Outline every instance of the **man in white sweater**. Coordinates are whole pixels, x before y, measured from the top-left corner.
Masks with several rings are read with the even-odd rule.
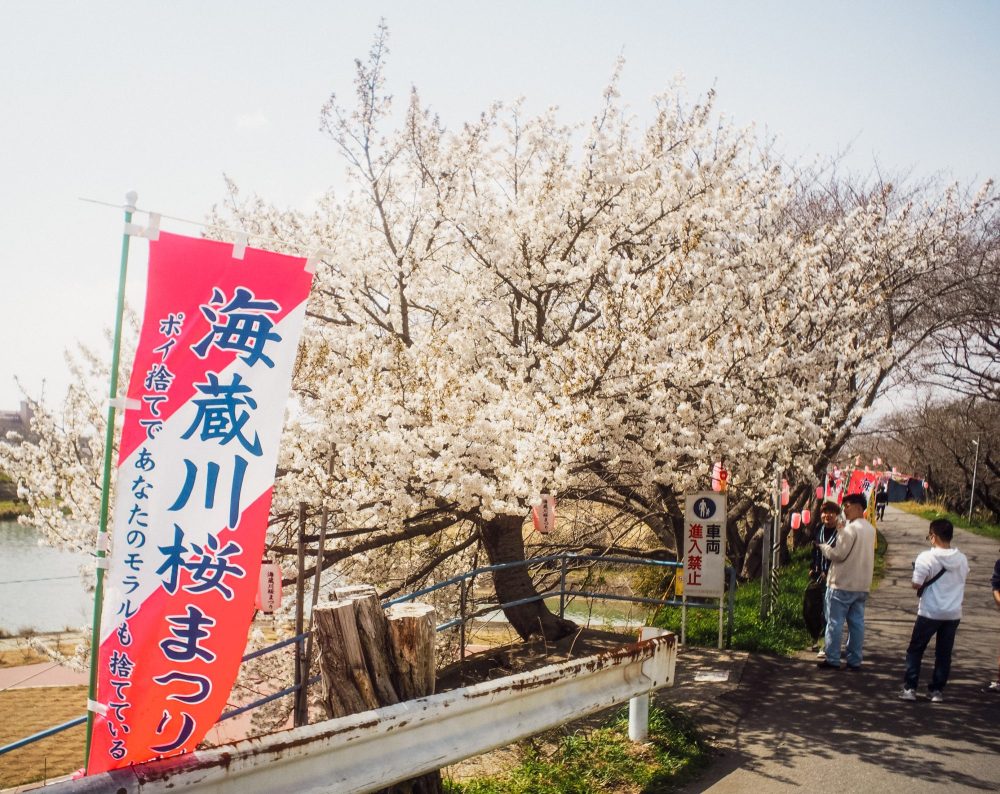
[[[952,548],[953,526],[948,519],[938,519],[931,522],[928,538],[932,548],[917,555],[913,568],[912,585],[919,595],[918,613],[906,655],[906,668],[901,699],[911,701],[916,700],[916,692],[923,654],[931,638],[935,637],[935,664],[929,687],[931,702],[942,702],[944,688],[948,680],[955,637],[962,615],[965,582],[969,571],[968,561],[964,554],[956,548]]]
[[[841,639],[845,622],[849,633],[847,644],[847,670],[860,671],[864,636],[864,611],[873,575],[876,532],[874,527],[863,517],[868,502],[863,494],[850,494],[844,497],[843,510],[847,523],[838,530],[836,545],[820,544],[820,552],[832,562],[827,577],[826,609],[827,621],[824,647],[827,657],[817,665],[821,670],[839,670]]]

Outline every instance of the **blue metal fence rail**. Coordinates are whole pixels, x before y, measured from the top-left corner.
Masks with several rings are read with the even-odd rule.
[[[556,597],[560,598],[559,617],[565,616],[566,596],[623,601],[652,605],[681,607],[686,602],[676,599],[660,599],[577,590],[566,591],[566,578],[572,563],[599,563],[613,565],[643,565],[677,569],[683,567],[681,562],[653,560],[640,558],[563,553],[513,562],[480,567],[411,593],[381,603],[384,609],[396,604],[409,602],[442,588],[458,584],[464,588],[467,582],[482,574],[517,567],[535,567],[558,560],[560,564],[560,588],[530,597],[489,606],[491,610],[499,610]],[[86,722],[87,716],[83,715],[61,725],[55,726],[0,748],[0,756]],[[304,684],[297,684],[221,714],[218,722],[233,718],[270,702],[297,693]],[[246,662],[293,644],[300,646],[310,634],[305,632],[244,655],[241,662]],[[726,566],[729,583],[727,605],[727,645],[731,642],[736,581],[735,570]],[[440,632],[456,626],[464,627],[468,621],[478,616],[481,612],[470,616],[465,614],[465,598],[460,600],[460,615],[437,626],[436,631]],[[687,608],[717,608],[717,604],[686,601]],[[319,681],[320,676],[314,676],[304,683],[305,688]],[[461,650],[464,659],[464,638]]]

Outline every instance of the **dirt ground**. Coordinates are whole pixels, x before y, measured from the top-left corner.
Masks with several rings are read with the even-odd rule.
[[[64,723],[84,713],[87,694],[86,686],[67,687],[33,687],[0,691],[0,714],[5,715],[0,721],[0,745],[5,745],[55,725]],[[0,789],[68,774],[84,765],[85,725],[80,725],[22,748],[0,756]]]

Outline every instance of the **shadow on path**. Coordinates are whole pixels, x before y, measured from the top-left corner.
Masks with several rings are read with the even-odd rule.
[[[812,653],[792,658],[752,654],[743,668],[739,686],[719,695],[714,707],[722,719],[708,729],[716,733],[719,756],[708,772],[683,790],[689,792],[781,791],[804,787],[840,791],[1000,791],[1000,696],[984,694],[981,688],[996,670],[997,645],[1000,641],[1000,618],[992,604],[989,579],[997,555],[997,542],[956,530],[956,544],[971,559],[963,621],[957,637],[951,678],[944,703],[931,704],[924,690],[917,702],[899,701],[905,651],[916,612],[916,597],[909,583],[910,562],[925,545],[927,522],[891,508],[881,528],[890,543],[886,574],[866,609],[865,657],[862,672],[817,670]],[[925,687],[933,664],[933,647],[925,655],[920,687]]]

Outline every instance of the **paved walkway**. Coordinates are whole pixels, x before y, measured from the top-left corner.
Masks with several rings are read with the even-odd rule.
[[[740,686],[724,688],[707,711],[709,730],[715,733],[721,753],[707,774],[686,788],[685,792],[783,792],[806,788],[816,791],[855,792],[931,792],[1000,791],[1000,696],[983,694],[980,688],[996,674],[1000,616],[993,605],[989,581],[1000,543],[956,529],[955,543],[971,561],[962,622],[957,637],[945,703],[931,704],[925,693],[933,661],[933,648],[925,654],[918,702],[898,701],[906,649],[918,602],[910,584],[911,561],[925,547],[928,522],[890,507],[880,527],[889,541],[886,574],[867,604],[864,665],[861,673],[818,671],[813,654],[802,654],[796,659],[751,654],[739,675]]]

